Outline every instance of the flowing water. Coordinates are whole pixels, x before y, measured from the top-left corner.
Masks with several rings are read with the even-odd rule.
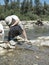
[[[16,47],[18,48],[11,50],[13,49],[9,49],[8,52],[3,55],[0,55],[0,65],[49,65],[49,47],[44,47],[32,46],[32,50],[23,48]],[[26,29],[27,33],[28,38],[34,40],[32,39],[36,39],[41,36],[49,36],[49,29],[43,28],[36,28],[27,30]],[[6,30],[6,34],[7,36],[7,32]],[[8,37],[6,36],[5,36],[6,38]]]

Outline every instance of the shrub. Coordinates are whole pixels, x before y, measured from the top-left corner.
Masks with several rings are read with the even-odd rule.
[[[35,14],[32,13],[34,12],[29,12],[25,15],[28,16],[30,20],[35,20],[39,18],[39,16]]]
[[[5,16],[2,12],[0,15],[0,20],[4,20],[5,18]]]

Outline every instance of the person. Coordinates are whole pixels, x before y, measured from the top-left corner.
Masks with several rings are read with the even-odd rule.
[[[2,23],[0,21],[0,42],[3,42],[4,40],[4,29]]]
[[[26,32],[19,18],[17,17],[19,16],[13,15],[9,15],[11,16],[7,16],[5,19],[6,24],[8,25],[10,29],[8,35],[8,41],[13,40],[15,36],[17,36],[22,34],[24,36],[24,40],[28,41],[27,37]]]
[[[43,26],[43,24],[41,20],[39,18],[35,24],[39,26]]]

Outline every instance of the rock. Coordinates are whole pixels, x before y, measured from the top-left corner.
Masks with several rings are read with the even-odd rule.
[[[44,36],[40,37],[38,37],[39,40],[44,39]]]
[[[45,41],[41,42],[41,46],[49,46],[49,40],[47,41]]]
[[[37,40],[30,40],[30,44],[34,45],[36,41]]]
[[[0,36],[0,43],[4,41],[4,35],[2,33]]]
[[[16,42],[12,40],[7,43],[7,48],[12,48],[10,49],[15,48],[15,46],[17,42]]]
[[[1,48],[0,46],[0,51],[3,50],[2,46]]]
[[[8,46],[8,48],[14,49],[16,47],[9,44],[7,44]]]
[[[38,39],[36,40],[30,40],[30,41],[32,45],[41,46],[49,46],[49,40],[47,40],[47,37],[45,41],[43,38],[39,40]]]
[[[24,41],[24,39],[22,37],[18,36],[15,38],[19,41]]]
[[[7,48],[7,44],[6,43],[2,43],[1,45],[0,43],[0,47]]]
[[[38,59],[39,59],[39,56],[34,56]]]
[[[11,45],[16,45],[16,42],[12,40],[10,40],[9,43]]]
[[[49,40],[49,36],[45,37],[44,36],[45,40]]]
[[[37,64],[32,64],[35,65],[39,65]]]
[[[8,49],[8,53],[9,52],[13,51],[13,49]]]
[[[5,48],[0,47],[0,55],[3,55],[8,51],[4,49]]]
[[[49,36],[41,36],[43,37],[38,37],[39,40],[45,40],[43,39],[48,40],[49,40]]]
[[[35,43],[36,46],[40,46],[41,42],[42,41],[37,39]]]

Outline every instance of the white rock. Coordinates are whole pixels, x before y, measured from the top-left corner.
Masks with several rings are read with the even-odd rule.
[[[44,38],[47,40],[49,40],[49,36],[48,36]]]
[[[6,43],[2,43],[1,45],[0,43],[0,47],[2,47],[7,48],[7,44]]]
[[[39,59],[39,56],[36,55],[36,57],[35,55],[36,59]]]
[[[9,44],[7,44],[9,48],[13,48],[12,49],[16,47]]]
[[[40,44],[41,42],[41,40],[37,39],[35,43]]]
[[[19,40],[17,41],[24,41],[24,39],[22,37],[18,36],[15,38]]]
[[[7,51],[7,50],[1,47],[0,48],[0,55],[4,55]]]
[[[38,37],[39,40],[49,40],[49,36],[41,36],[43,37]]]
[[[41,46],[49,46],[49,41],[47,41],[43,42],[45,41],[41,42]]]
[[[16,45],[16,42],[12,40],[11,40],[8,42],[12,45]]]
[[[0,51],[3,50],[2,46],[1,48],[0,46]]]
[[[32,64],[35,65],[39,65],[37,64]]]
[[[39,40],[46,38],[43,36],[42,37],[38,37]]]
[[[6,52],[7,54],[7,50],[6,49],[2,49],[1,51],[0,49],[0,55],[5,55]]]
[[[30,43],[33,45],[36,41],[37,40],[30,40]]]

